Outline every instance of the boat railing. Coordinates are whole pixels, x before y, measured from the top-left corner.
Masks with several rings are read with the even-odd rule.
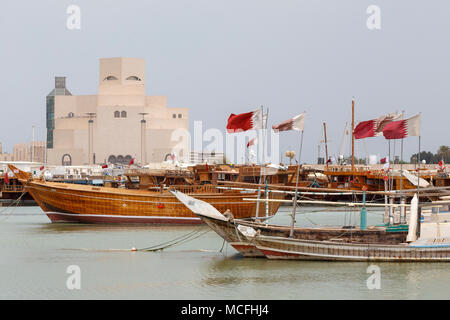
[[[157,191],[162,190],[166,191],[169,189],[174,189],[181,192],[186,194],[207,193],[224,193],[225,191],[226,190],[219,189],[214,185],[210,185],[207,184],[203,185],[178,185],[162,186],[164,187],[158,186],[151,186],[147,189],[154,191]]]
[[[24,186],[22,185],[2,185],[1,190],[7,192],[23,192],[24,190]]]
[[[192,178],[194,177],[194,173],[192,171],[188,170],[180,170],[158,169],[127,169],[124,173],[125,176],[151,176],[156,175],[161,176],[161,175],[169,177],[179,177]]]

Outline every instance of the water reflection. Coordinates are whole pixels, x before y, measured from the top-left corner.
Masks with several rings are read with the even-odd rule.
[[[228,245],[223,246],[223,241],[217,234],[211,231],[196,239],[158,252],[130,252],[132,247],[140,248],[160,244],[193,231],[209,230],[207,226],[190,226],[104,225],[65,223],[50,223],[45,215],[39,215],[39,208],[26,208],[0,225],[0,282],[2,286],[0,298],[104,298],[119,299],[123,298],[166,299],[409,299],[413,298],[438,299],[450,298],[448,263],[381,263],[347,262],[283,261],[257,258],[244,258]],[[79,292],[69,292],[65,286],[67,265],[79,264],[83,273],[83,289]],[[366,283],[368,278],[367,267],[372,264],[379,265],[381,272],[381,290],[368,290]],[[314,222],[334,224],[344,220],[342,212],[307,213]],[[289,212],[283,209],[274,223],[290,222]],[[303,223],[301,217],[297,221]]]

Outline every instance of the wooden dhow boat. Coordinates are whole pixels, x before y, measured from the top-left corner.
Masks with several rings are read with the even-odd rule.
[[[243,221],[239,219],[235,219],[229,214],[224,215],[203,202],[176,191],[172,191],[175,196],[245,257],[264,257],[271,259],[315,260],[338,261],[385,261],[406,262],[437,261],[435,262],[450,261],[450,224],[446,222],[440,222],[435,218],[425,222],[421,222],[421,211],[416,195],[411,202],[410,209],[410,225],[361,227],[353,229],[321,227],[309,228],[269,225],[259,222]]]
[[[245,257],[264,257],[265,255],[256,245],[255,241],[248,236],[254,233],[260,235],[271,236],[283,238],[289,238],[290,232],[290,227],[282,225],[273,225],[262,223],[261,220],[245,220],[237,218],[230,212],[223,214],[202,201],[175,190],[170,191],[187,207],[198,216],[212,229],[242,255]],[[393,227],[382,227],[380,226],[364,231],[340,227],[312,228],[294,227],[294,238],[315,241],[323,241],[332,239],[336,239],[340,242],[345,241],[363,242],[364,241],[391,243],[391,244],[405,241],[408,232],[403,228]]]
[[[115,188],[53,182],[33,178],[31,174],[20,170],[11,164],[9,168],[24,186],[52,222],[114,223],[151,224],[198,224],[203,222],[167,190],[163,188],[159,190]],[[222,190],[210,185],[183,185],[172,187],[191,195],[208,203],[221,212],[231,210],[236,217],[242,219],[276,214],[280,204],[275,203],[265,207],[243,200],[243,198],[257,198],[257,192],[242,192],[230,190]]]

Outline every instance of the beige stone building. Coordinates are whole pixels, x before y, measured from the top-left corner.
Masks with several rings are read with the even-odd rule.
[[[64,77],[55,77],[55,88],[47,97],[47,163],[53,165],[79,165],[106,162],[128,164],[131,158],[135,158],[137,163],[162,162],[179,142],[172,141],[171,136],[175,129],[182,128],[188,130],[188,108],[168,108],[166,96],[147,96],[145,92],[146,77],[144,59],[136,58],[104,58],[100,60],[98,95],[73,95],[67,90]],[[188,150],[180,152],[188,154]]]
[[[43,141],[35,141],[30,143],[30,149],[29,154],[31,163],[32,162],[40,162],[44,163],[45,161],[45,142]]]
[[[18,143],[20,144],[15,144],[13,147],[13,157],[14,161],[30,161],[30,155],[29,150],[30,152],[28,145],[25,143]]]

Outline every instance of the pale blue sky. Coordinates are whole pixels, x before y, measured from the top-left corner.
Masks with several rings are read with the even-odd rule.
[[[36,139],[45,140],[45,97],[53,88],[55,75],[67,76],[67,87],[74,94],[95,94],[97,89],[99,57],[145,57],[147,65],[147,95],[167,95],[169,107],[189,107],[191,128],[194,120],[203,120],[204,126],[225,129],[228,114],[250,111],[261,105],[269,107],[269,126],[307,110],[303,161],[316,162],[318,142],[321,136],[322,121],[327,121],[330,154],[338,153],[345,122],[350,120],[352,95],[356,97],[357,121],[368,120],[389,112],[405,110],[406,118],[422,111],[422,149],[435,152],[440,145],[449,144],[448,133],[450,90],[450,46],[448,42],[450,27],[450,1],[363,0],[267,1],[258,0],[108,1],[19,1],[2,2],[0,13],[0,29],[1,111],[0,139],[5,150],[11,152],[13,144],[31,140],[31,126],[36,125]],[[367,153],[384,155],[388,148],[383,137],[358,142],[359,156],[364,157]],[[81,30],[66,29],[66,9],[71,3],[81,7]],[[370,30],[366,27],[367,7],[373,4],[381,8],[381,30]],[[282,135],[281,150],[298,148],[297,134],[289,132]],[[417,139],[412,137],[405,140],[405,158],[417,150]]]

